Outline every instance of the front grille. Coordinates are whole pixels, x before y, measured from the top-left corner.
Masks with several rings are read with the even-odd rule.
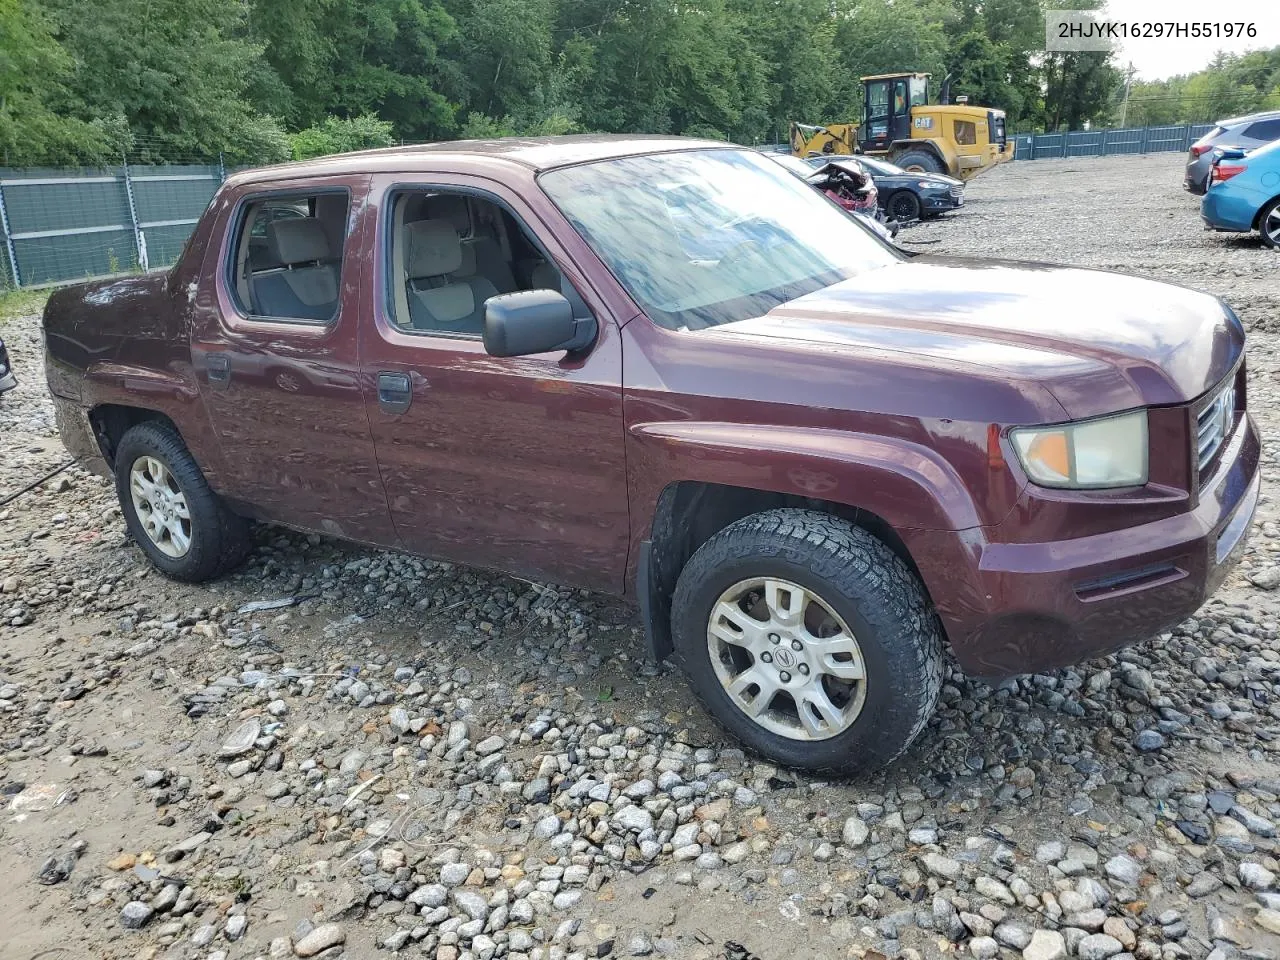
[[[963,195],[964,187],[961,185],[952,185],[949,190],[951,198],[959,198]]]
[[[1202,476],[1216,456],[1230,433],[1234,420],[1236,403],[1234,376],[1205,406],[1198,414],[1196,426],[1197,465]]]

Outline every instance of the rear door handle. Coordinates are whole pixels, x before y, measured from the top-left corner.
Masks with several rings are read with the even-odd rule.
[[[401,414],[407,411],[412,401],[412,392],[409,374],[383,371],[378,374],[377,382],[379,406],[383,411],[394,414]]]
[[[228,384],[230,379],[230,365],[226,354],[216,353],[208,356],[207,360],[208,364],[207,376],[211,385],[220,386]]]

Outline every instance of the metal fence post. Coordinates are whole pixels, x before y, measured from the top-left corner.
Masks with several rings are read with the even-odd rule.
[[[123,176],[126,191],[128,210],[134,236],[138,267],[145,273],[148,269],[145,238],[139,225],[132,182],[127,161],[122,158]]]
[[[224,154],[220,151],[218,156],[219,158],[218,165],[219,181],[224,182],[226,178],[226,171],[224,159]]]
[[[21,289],[21,276],[14,242],[12,238],[9,220],[4,200],[3,184],[0,182],[0,229],[4,234],[9,262],[15,289]]]

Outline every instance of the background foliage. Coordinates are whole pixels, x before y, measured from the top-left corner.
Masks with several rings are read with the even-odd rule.
[[[1280,102],[1280,49],[1220,59],[1200,73],[1157,84],[1131,83],[1107,54],[1043,54],[1042,0],[568,0],[0,0],[0,165],[166,160],[224,158],[228,165],[273,161],[404,141],[580,131],[682,133],[755,143],[784,141],[789,121],[822,122],[857,119],[860,74],[912,69],[933,72],[935,93],[949,73],[954,94],[1007,110],[1012,129],[1051,129],[1127,119],[1130,124],[1196,121]]]

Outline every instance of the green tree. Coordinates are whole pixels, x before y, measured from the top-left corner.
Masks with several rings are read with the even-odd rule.
[[[460,131],[460,137],[464,139],[491,139],[520,136],[529,137],[556,136],[580,132],[580,129],[574,120],[564,114],[552,114],[529,123],[524,123],[509,116],[495,118],[474,112],[468,115]]]
[[[574,59],[579,64],[591,63],[591,70],[578,72],[574,88],[561,94],[581,106],[582,124],[589,129],[662,133],[692,133],[749,139],[767,126],[767,69],[760,55],[740,38],[739,23],[721,0],[696,0],[676,7],[662,0],[633,0],[619,5],[615,0],[564,0],[561,24],[570,34]]]
[[[327,117],[323,122],[289,136],[292,159],[299,160],[359,150],[392,146],[395,142],[391,123],[369,114],[354,118]]]
[[[1011,124],[1039,118],[1042,108],[1041,76],[1035,62],[1044,45],[1044,25],[1042,3],[1038,0],[959,0],[956,19],[949,21],[949,48],[946,62],[954,93],[969,96],[972,102],[1004,109]]]
[[[242,37],[247,13],[241,0],[47,0],[60,42],[74,61],[66,86],[74,101],[74,111],[87,118],[124,117],[135,138],[135,153],[159,159],[211,158],[223,152],[231,162],[256,162],[282,159],[288,152],[281,125],[260,114],[246,98],[251,77],[262,68],[262,47]]]
[[[844,75],[837,45],[837,21],[830,14],[828,0],[730,0],[728,9],[739,24],[741,37],[757,56],[764,76],[763,100],[745,105],[742,126],[758,133],[761,137],[780,142],[786,139],[790,121],[815,122],[831,119],[846,112],[850,87]]]
[[[948,46],[946,19],[954,13],[948,4],[931,0],[847,0],[849,6],[837,9],[837,27],[836,44],[846,85],[843,96],[847,105],[843,116],[828,118],[834,120],[855,120],[860,116],[862,95],[858,77],[893,72],[915,71],[931,73],[935,94],[946,71],[946,54]]]
[[[334,0],[324,21],[326,35],[333,40],[333,53],[325,67],[325,77],[311,93],[311,107],[342,116],[356,116],[373,113],[390,122],[399,137],[410,140],[430,139],[448,135],[455,130],[455,107],[442,90],[448,65],[441,56],[441,46],[456,36],[456,23],[436,0]],[[303,94],[294,87],[295,97]]]
[[[462,78],[461,98],[471,109],[490,116],[507,116],[530,122],[542,115],[548,104],[548,84],[553,53],[552,32],[554,0],[454,0],[449,9],[458,24],[457,38],[448,51],[455,59]]]
[[[1123,82],[1122,74],[1111,61],[1111,54],[1100,52],[1054,52],[1045,55],[1045,129],[1050,130],[1065,129],[1070,130],[1081,129],[1086,123],[1102,124],[1112,121],[1115,108],[1115,97]]]
[[[0,165],[21,165],[95,163],[118,157],[128,143],[128,130],[121,123],[105,120],[95,123],[67,115],[64,109],[70,99],[64,83],[72,71],[72,60],[57,42],[45,17],[25,0],[0,0]]]
[[[256,70],[252,77],[252,95],[262,110],[280,116],[294,128],[322,121],[326,115],[322,92],[330,81],[329,71],[335,55],[334,38],[327,32],[335,4],[347,0],[249,0],[247,34],[263,46],[263,69]]]

